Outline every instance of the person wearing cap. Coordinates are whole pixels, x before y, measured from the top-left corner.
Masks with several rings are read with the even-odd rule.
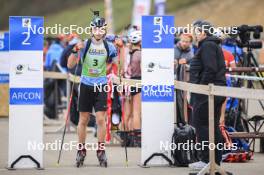
[[[91,37],[83,42],[78,42],[73,49],[72,53],[68,60],[68,68],[72,68],[78,63],[79,55],[77,52],[79,50],[82,66],[81,79],[80,81],[78,106],[80,114],[80,117],[78,125],[78,136],[79,148],[77,152],[76,165],[78,167],[82,165],[86,154],[86,146],[85,142],[86,138],[86,127],[89,120],[89,117],[93,110],[94,109],[96,117],[98,145],[97,152],[97,157],[99,161],[100,166],[107,166],[107,160],[105,150],[106,123],[107,97],[107,92],[105,91],[107,88],[107,78],[106,74],[107,70],[107,63],[116,64],[117,62],[117,51],[113,44],[105,40],[107,30],[106,29],[107,25],[104,18],[99,17],[99,11],[94,17],[90,24]]]
[[[214,30],[213,26],[208,22],[204,21],[199,21],[194,24],[194,33],[196,40],[198,43],[198,49],[192,60],[190,64],[190,82],[192,83],[204,85],[212,84],[220,86],[226,86],[226,80],[225,75],[226,71],[224,57],[220,44],[221,40],[217,37],[213,36]],[[209,130],[208,99],[208,95],[198,94],[192,93],[191,98],[191,102],[193,109],[193,124],[196,130],[197,137],[197,141],[203,145],[201,152],[201,161],[190,164],[189,163],[189,167],[194,170],[200,170],[204,168],[209,162],[209,150],[208,146],[209,138]],[[214,106],[215,118],[214,122],[215,130],[215,145],[222,143],[222,136],[219,127],[219,122],[221,111],[221,107],[224,101],[225,101],[225,97],[215,96]],[[222,150],[215,148],[215,160],[218,165],[220,165],[222,157]]]

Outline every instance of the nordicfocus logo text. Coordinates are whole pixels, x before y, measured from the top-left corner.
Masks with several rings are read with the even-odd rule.
[[[81,150],[85,148],[86,150],[90,151],[94,151],[98,150],[99,146],[101,149],[105,149],[105,145],[103,144],[99,145],[98,143],[85,143],[84,145],[80,145],[77,141],[73,141],[67,142],[62,145],[62,141],[60,140],[55,140],[54,142],[42,143],[43,142],[29,141],[27,144],[27,149],[30,151],[40,150],[43,151],[57,151],[61,149],[65,151],[77,150]]]
[[[125,84],[124,86],[122,85],[118,85],[114,84],[110,86],[109,84],[103,85],[95,85],[94,88],[94,92],[110,92],[114,90],[114,89],[121,93],[124,92],[128,91],[130,92],[134,92],[137,90],[133,89],[134,87],[141,88],[146,96],[172,96],[174,87],[169,85],[149,85],[143,86],[139,83],[137,83],[133,86],[130,86]]]
[[[199,151],[207,149],[211,150],[215,150],[215,149],[228,151],[229,150],[237,150],[238,148],[236,143],[232,143],[232,144],[233,145],[229,146],[225,143],[220,143],[216,144],[212,143],[209,143],[209,141],[204,141],[201,143],[195,143],[192,141],[188,141],[184,143],[171,143],[167,141],[166,142],[160,141],[160,150],[173,151],[173,150],[184,151],[188,151],[195,150]]]

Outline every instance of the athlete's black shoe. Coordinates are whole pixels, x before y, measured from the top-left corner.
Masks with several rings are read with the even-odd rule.
[[[97,152],[97,156],[99,163],[100,166],[103,167],[107,167],[107,158],[105,152],[105,150],[98,150]]]
[[[76,167],[80,168],[78,167],[83,166],[83,163],[85,159],[86,155],[86,150],[84,149],[82,150],[78,150],[77,152],[76,163]]]

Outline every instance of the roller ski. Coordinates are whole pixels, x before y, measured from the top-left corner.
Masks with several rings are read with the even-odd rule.
[[[101,167],[105,167],[106,169],[107,165],[107,158],[104,150],[99,150],[101,151],[97,151],[97,156],[99,163],[99,164]]]
[[[86,156],[86,150],[78,150],[76,160],[76,167],[78,168],[82,166],[83,166],[84,161]]]

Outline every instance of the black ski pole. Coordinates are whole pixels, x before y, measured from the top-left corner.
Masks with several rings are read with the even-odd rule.
[[[62,141],[60,147],[59,154],[57,162],[57,165],[59,165],[62,152],[63,144],[64,144],[64,140],[66,132],[66,130],[68,123],[70,113],[71,103],[72,105],[73,92],[75,84],[77,73],[80,57],[80,53],[78,53],[78,55],[77,64],[74,72],[74,76],[72,85],[71,90],[69,102],[66,116],[65,124],[62,137]]]

